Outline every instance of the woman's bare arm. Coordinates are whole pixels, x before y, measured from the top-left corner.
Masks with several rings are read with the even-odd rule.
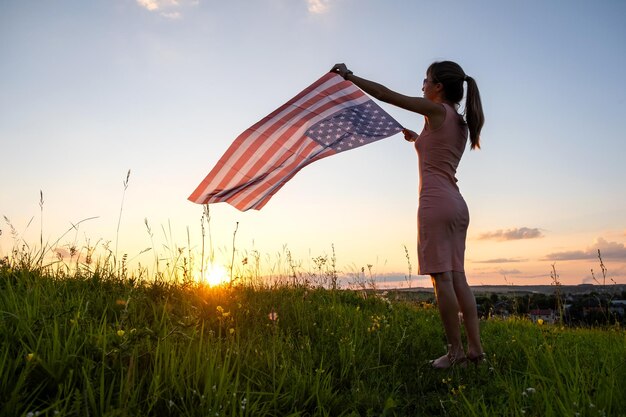
[[[434,118],[437,119],[445,117],[445,110],[441,105],[421,97],[415,97],[403,95],[388,88],[381,84],[356,76],[343,64],[337,64],[330,70],[339,74],[356,85],[370,95],[381,101],[400,107],[407,110],[421,114],[430,119]]]

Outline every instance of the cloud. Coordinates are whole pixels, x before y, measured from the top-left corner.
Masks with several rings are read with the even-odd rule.
[[[490,232],[484,233],[479,236],[479,240],[491,240],[506,241],[511,240],[530,239],[544,237],[540,229],[536,228],[520,227],[522,228],[518,228],[503,230],[498,230],[494,232]]]
[[[321,14],[327,11],[328,9],[329,1],[331,0],[307,0],[309,13],[310,12],[316,14]]]
[[[472,261],[475,263],[509,263],[524,262],[528,260],[526,259],[506,258],[494,258],[496,259],[492,259],[480,261]]]
[[[521,271],[517,269],[499,269],[498,272],[499,274],[504,275],[514,275],[521,274]]]
[[[136,0],[138,5],[151,12],[158,12],[162,16],[169,19],[178,19],[182,18],[182,13],[178,9],[188,5],[192,6],[196,6],[199,4],[199,0]]]
[[[574,260],[597,259],[599,249],[603,259],[615,259],[626,260],[626,247],[624,244],[616,242],[610,242],[603,238],[598,238],[595,243],[585,250],[580,250],[557,252],[546,255],[543,260],[557,261],[562,260]]]
[[[159,4],[158,0],[137,0],[137,3],[141,6],[145,8],[150,11],[153,11],[159,9]]]
[[[162,11],[161,16],[171,19],[180,19],[182,16],[180,12],[171,12],[167,13]]]

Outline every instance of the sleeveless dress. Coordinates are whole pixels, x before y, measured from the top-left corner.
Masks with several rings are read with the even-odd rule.
[[[415,143],[419,161],[419,201],[417,217],[418,221],[418,253],[419,275],[427,275],[450,271],[464,272],[464,257],[466,236],[469,223],[469,210],[457,186],[456,171],[466,146],[468,134],[467,126],[455,109],[446,104],[442,104],[446,112],[444,121],[440,127],[431,131],[426,124]]]

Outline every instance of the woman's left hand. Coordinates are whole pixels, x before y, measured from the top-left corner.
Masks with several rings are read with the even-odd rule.
[[[352,74],[352,70],[351,72],[344,63],[338,63],[340,64],[335,64],[329,72],[333,72],[337,73],[345,79],[346,79],[349,74]]]
[[[411,130],[407,129],[403,129],[402,132],[404,135],[405,140],[406,140],[410,142],[415,142],[417,139],[419,135],[415,132]]]

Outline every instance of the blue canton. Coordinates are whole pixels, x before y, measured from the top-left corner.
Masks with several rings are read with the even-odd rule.
[[[370,101],[359,105],[347,108],[313,125],[307,130],[306,135],[323,146],[332,148],[337,152],[341,152],[371,143],[390,136],[402,130],[401,126],[379,106],[375,102]]]

